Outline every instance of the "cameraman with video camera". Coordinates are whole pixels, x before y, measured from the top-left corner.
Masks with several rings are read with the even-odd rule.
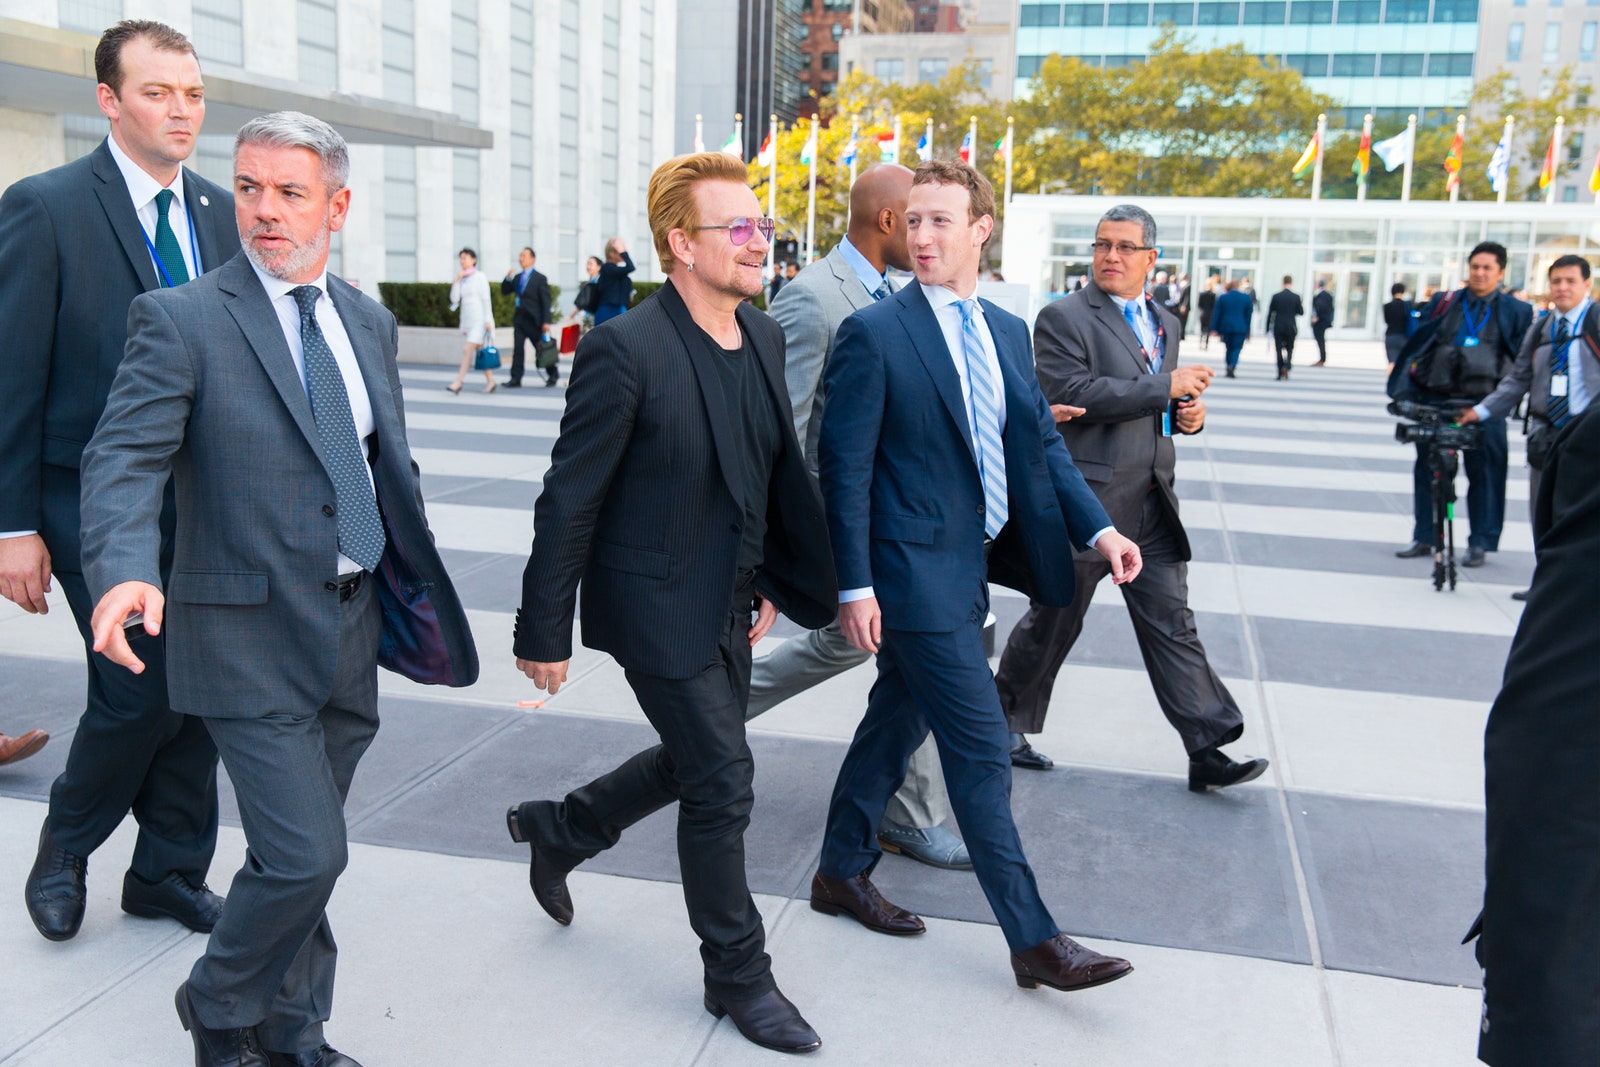
[[[1437,407],[1456,407],[1485,401],[1511,369],[1534,316],[1530,305],[1500,290],[1508,255],[1503,245],[1486,241],[1475,246],[1468,259],[1468,283],[1460,290],[1435,296],[1421,313],[1421,324],[1400,353],[1389,380],[1388,394],[1396,400]],[[1477,446],[1464,451],[1462,464],[1468,477],[1467,507],[1469,524],[1467,567],[1483,566],[1487,552],[1497,550],[1504,519],[1508,448],[1504,415],[1492,413],[1480,422]],[[1414,527],[1411,545],[1395,554],[1403,559],[1434,554],[1434,524],[1428,444],[1418,441],[1414,475]]]

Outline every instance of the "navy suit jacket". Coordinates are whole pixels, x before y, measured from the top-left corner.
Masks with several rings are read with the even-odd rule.
[[[1220,334],[1249,334],[1253,312],[1253,304],[1249,295],[1237,289],[1224,292],[1218,297],[1212,313],[1210,326],[1213,332]]]
[[[977,590],[986,579],[1015,588],[1050,606],[1067,606],[1074,597],[1073,549],[1112,523],[1070,458],[1034,374],[1027,324],[988,301],[981,302],[1001,365],[1007,414],[1004,442],[1010,515],[985,566],[984,496],[956,369],[935,316],[920,286],[913,284],[844,320],[826,374],[828,398],[819,441],[820,474],[840,590],[873,586],[886,628],[951,633],[971,617]]]

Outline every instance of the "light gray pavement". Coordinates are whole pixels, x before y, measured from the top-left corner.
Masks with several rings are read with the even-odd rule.
[[[1014,801],[1030,858],[1057,917],[1070,932],[1133,961],[1137,972],[1115,985],[1071,996],[1013,986],[1002,940],[971,877],[888,857],[877,874],[888,895],[930,917],[926,937],[890,940],[805,907],[828,791],[873,676],[862,667],[794,699],[752,724],[758,788],[748,854],[779,982],[825,1038],[816,1063],[1056,1063],[1067,1059],[1131,1065],[1464,1065],[1473,1062],[1478,974],[1460,940],[1481,892],[1481,732],[1520,607],[1507,596],[1532,574],[1520,440],[1514,436],[1508,524],[1501,552],[1451,594],[1432,591],[1426,563],[1392,558],[1409,534],[1409,456],[1382,410],[1382,353],[1376,344],[1332,344],[1330,368],[1297,368],[1290,383],[1272,382],[1270,354],[1255,340],[1237,380],[1216,383],[1207,432],[1180,444],[1180,495],[1196,552],[1190,581],[1202,639],[1246,714],[1247,734],[1235,749],[1274,758],[1269,776],[1231,792],[1198,798],[1184,791],[1182,750],[1156,707],[1117,594],[1102,587],[1083,640],[1063,671],[1040,747],[1058,760],[1054,773],[1017,772]],[[329,911],[343,952],[330,1039],[372,1067],[450,1063],[725,1064],[777,1062],[699,1008],[699,959],[682,911],[669,811],[642,823],[612,852],[572,876],[577,922],[559,929],[530,900],[524,856],[505,836],[502,812],[514,800],[559,795],[653,738],[613,661],[583,650],[568,687],[547,702],[510,666],[510,629],[536,494],[562,407],[560,389],[449,397],[446,370],[405,368],[406,400],[434,528],[473,618],[485,676],[469,691],[431,690],[384,676],[384,728],[357,777],[348,810],[355,846]],[[81,651],[60,597],[45,620],[0,610],[0,730],[44,725],[55,736],[40,756],[0,770],[0,932],[0,1064],[165,1065],[189,1062],[170,999],[204,941],[169,923],[133,919],[116,909],[132,822],[91,858],[89,918],[74,942],[52,945],[35,934],[19,901],[49,782],[64,760],[82,693]],[[224,892],[244,847],[230,797],[211,883]],[[1001,641],[1026,604],[997,591]]]

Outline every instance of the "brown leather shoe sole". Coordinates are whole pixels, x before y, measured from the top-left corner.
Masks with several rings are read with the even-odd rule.
[[[9,752],[0,749],[0,766],[20,761],[33,755],[40,751],[49,740],[49,735],[40,731],[32,731],[13,740],[22,742]]]
[[[1062,991],[1077,991],[1104,985],[1124,977],[1133,971],[1132,965],[1128,964],[1123,970],[1082,983],[1068,985],[1058,984],[1047,979],[1020,974],[1015,974],[1016,984],[1023,989],[1036,989],[1040,984]]]

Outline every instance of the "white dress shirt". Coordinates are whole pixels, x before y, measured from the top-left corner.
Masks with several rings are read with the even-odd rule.
[[[336,309],[327,293],[327,277],[325,273],[310,283],[285,281],[266,273],[252,262],[252,267],[271,300],[303,387],[306,380],[304,353],[300,329],[299,305],[290,293],[302,284],[311,284],[321,292],[315,306],[316,321],[334,357],[343,377],[357,436],[370,456],[370,440],[375,428],[372,406],[353,348]],[[361,571],[362,567],[339,552],[338,557],[338,573],[342,576]],[[370,483],[372,477],[370,465],[367,471]]]
[[[164,187],[128,157],[112,136],[107,136],[107,144],[128,189],[136,215],[146,235],[153,245],[158,213],[155,202],[156,195]],[[184,198],[183,182],[180,177],[172,182],[171,188],[175,195],[174,201],[169,205],[168,220],[180,247],[191,278],[198,276],[199,272],[194,261],[194,246]],[[37,530],[0,531],[0,539],[32,535]],[[158,266],[157,273],[158,279],[161,273]]]
[[[202,272],[195,260],[195,245],[186,203],[181,170],[170,186],[164,187],[139,166],[123,151],[114,138],[108,135],[107,144],[128,188],[136,214],[147,237],[154,244],[158,215],[155,197],[164,188],[169,188],[174,194],[174,199],[169,206],[168,219],[182,254],[190,278],[198,277]],[[156,275],[161,276],[159,266]]]
[[[1147,353],[1155,353],[1159,357],[1164,357],[1164,352],[1156,352],[1156,342],[1160,335],[1158,325],[1154,320],[1154,314],[1150,309],[1143,295],[1133,300],[1107,293],[1118,307],[1119,312],[1126,316],[1125,307],[1131,303],[1135,306],[1135,333],[1141,347]],[[1146,370],[1155,373],[1146,357]],[[1161,366],[1161,359],[1157,358],[1156,367]]]
[[[934,313],[959,379],[971,440],[977,440],[963,331],[962,298],[946,287],[928,285],[917,282]],[[984,316],[981,302],[974,300],[972,304],[985,361],[992,381],[996,386],[999,428],[1002,435],[1007,424],[1007,411],[1001,369],[992,334]],[[875,596],[873,586],[839,591],[839,599],[842,604]],[[1114,528],[1109,526],[1094,534],[1088,543],[1092,546],[1105,531]]]

